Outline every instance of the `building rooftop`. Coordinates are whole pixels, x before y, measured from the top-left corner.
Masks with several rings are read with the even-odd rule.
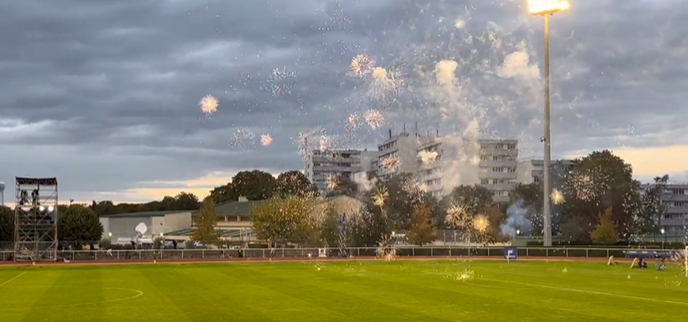
[[[178,213],[191,212],[188,210],[178,210],[176,211],[152,211],[140,212],[124,213],[104,215],[99,216],[102,218],[111,218],[132,217],[161,217],[167,214],[174,214]]]
[[[266,200],[257,200],[253,201],[232,201],[220,204],[215,206],[215,212],[216,216],[233,216],[248,217],[251,209],[256,206],[264,202]],[[200,216],[200,210],[192,211],[192,216]]]

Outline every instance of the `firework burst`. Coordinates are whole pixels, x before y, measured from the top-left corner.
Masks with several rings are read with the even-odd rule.
[[[553,189],[550,196],[553,204],[558,205],[562,204],[565,200],[564,196],[562,192],[556,189]]]
[[[486,232],[490,225],[488,220],[487,217],[486,217],[482,215],[478,215],[480,216],[476,216],[473,220],[473,227],[478,233],[483,234]]]
[[[385,117],[384,116],[380,111],[376,110],[368,110],[363,116],[363,118],[368,125],[373,129],[377,129],[381,127],[385,121]]]
[[[327,189],[331,191],[335,190],[337,188],[338,184],[338,176],[332,173],[329,173],[325,175],[325,180]]]
[[[396,259],[396,250],[394,246],[394,241],[390,236],[386,235],[381,238],[382,239],[378,242],[378,246],[376,252],[377,257],[383,258],[386,261],[391,261]]]
[[[219,105],[219,100],[213,96],[211,95],[206,95],[199,101],[198,105],[201,110],[204,114],[209,115],[214,113],[217,112]]]
[[[404,84],[403,78],[395,71],[387,71],[386,69],[379,67],[375,67],[372,72],[372,81],[369,86],[369,95],[371,98],[384,100],[387,96],[397,94],[403,86]]]
[[[319,148],[319,143],[315,140],[321,137],[326,136],[326,131],[322,128],[315,128],[313,129],[305,130],[298,133],[298,134],[293,140],[293,144],[297,147],[298,153],[303,159],[305,161],[308,157],[311,151]]]
[[[418,156],[423,164],[430,164],[435,162],[437,158],[438,154],[437,152],[433,151],[429,151],[423,150],[418,153]]]
[[[245,149],[255,149],[255,143],[256,137],[254,133],[250,130],[245,128],[240,128],[235,130],[232,134],[232,138],[231,138],[229,143],[231,147],[239,147]]]
[[[449,226],[455,229],[458,229],[465,232],[468,228],[472,227],[473,223],[472,217],[468,209],[465,205],[455,202],[454,201],[446,211],[445,223]]]
[[[394,173],[398,170],[399,162],[400,161],[398,156],[396,155],[389,155],[391,156],[387,156],[380,159],[380,165],[384,172],[389,173]]]
[[[374,68],[374,61],[369,55],[365,54],[360,54],[352,59],[350,66],[352,71],[355,76],[360,77],[367,75],[372,73]]]
[[[375,193],[373,194],[372,199],[374,205],[379,207],[383,207],[389,195],[388,191],[386,187],[378,187]]]
[[[271,135],[269,134],[262,134],[260,139],[262,147],[263,146],[268,146],[272,144],[273,139]]]
[[[294,87],[296,83],[296,73],[290,71],[285,68],[275,68],[272,72],[271,76],[269,77],[268,82],[270,85],[270,90],[273,96],[276,97],[285,95],[290,94]]]
[[[361,118],[358,114],[353,113],[351,114],[350,114],[346,121],[346,128],[349,129],[356,129],[360,126]]]

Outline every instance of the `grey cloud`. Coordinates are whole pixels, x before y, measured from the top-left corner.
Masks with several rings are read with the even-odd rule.
[[[353,145],[371,147],[386,136],[388,127],[399,131],[405,122],[410,130],[418,121],[419,132],[463,133],[467,121],[441,120],[439,111],[443,106],[432,88],[434,64],[443,59],[461,60],[462,95],[491,122],[484,131],[521,139],[524,152],[539,153],[541,98],[539,86],[499,78],[492,74],[507,54],[520,49],[528,51],[531,64],[542,66],[542,19],[526,15],[524,0],[497,5],[486,1],[443,1],[425,0],[345,1],[305,0],[261,1],[130,1],[26,0],[0,3],[0,10],[0,72],[3,86],[0,95],[0,146],[10,157],[1,167],[6,182],[14,175],[60,175],[66,189],[87,200],[94,196],[88,191],[116,191],[136,187],[142,182],[180,181],[199,177],[211,171],[233,171],[258,167],[278,171],[303,167],[292,143],[299,131],[323,127],[329,135]],[[671,8],[658,3],[635,0],[576,1],[571,12],[552,17],[552,67],[553,127],[556,153],[617,147],[620,135],[627,146],[686,144],[684,137],[661,132],[688,116],[682,107],[688,72],[684,58],[688,48],[685,30],[688,4],[676,1]],[[384,67],[398,67],[406,79],[406,90],[394,100],[370,102],[366,84],[347,75],[351,59],[358,53],[369,53]],[[361,128],[346,132],[344,125],[347,115],[371,108],[383,109],[389,121],[380,129]],[[246,150],[228,146],[233,132],[245,127],[256,135],[270,133],[274,140],[272,146]],[[285,68],[298,76],[290,94],[272,97],[268,81],[274,68]],[[196,104],[207,93],[221,100],[218,114],[203,116]],[[502,44],[498,49],[478,38],[493,35]],[[40,131],[28,132],[8,125],[21,121],[23,129],[40,127]],[[465,108],[454,107],[457,117],[469,118]],[[34,156],[33,150],[48,152],[49,158]],[[453,26],[459,20],[467,22],[463,29]]]

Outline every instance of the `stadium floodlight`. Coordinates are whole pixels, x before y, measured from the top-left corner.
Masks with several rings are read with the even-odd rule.
[[[46,210],[44,206],[40,206],[39,208],[39,212],[40,211],[42,212]]]
[[[567,0],[528,0],[528,9],[530,14],[537,15],[548,15],[569,10],[570,8],[570,2]]]
[[[550,197],[552,191],[551,186],[551,147],[552,143],[551,138],[550,94],[549,39],[549,15],[556,13],[565,11],[570,9],[570,4],[568,0],[528,0],[528,10],[533,15],[542,16],[544,21],[544,64],[543,68],[544,80],[544,134],[541,140],[544,144],[543,181],[543,238],[543,246],[548,247],[552,246],[552,221]]]
[[[53,212],[54,211],[54,207],[52,206],[50,206],[47,208],[48,212]]]

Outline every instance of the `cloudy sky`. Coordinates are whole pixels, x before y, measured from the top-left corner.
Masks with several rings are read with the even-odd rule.
[[[60,183],[60,199],[134,201],[152,200],[184,189],[204,196],[211,187],[227,182],[236,171],[258,168],[275,173],[303,167],[299,152],[299,133],[310,133],[312,145],[323,134],[333,146],[370,147],[404,126],[424,133],[463,134],[469,129],[483,136],[519,138],[522,157],[541,155],[542,105],[543,20],[528,15],[524,0],[503,1],[467,0],[192,0],[25,0],[0,2],[0,152],[0,179],[11,187],[15,176],[57,176]],[[551,17],[552,105],[553,153],[558,157],[586,154],[595,149],[611,149],[631,163],[640,178],[671,172],[677,179],[688,170],[688,137],[685,126],[688,115],[688,2],[681,0],[572,0],[572,11]],[[350,67],[353,57],[366,55],[388,74],[355,75]],[[207,94],[220,100],[217,112],[205,115],[197,104]],[[260,144],[261,135],[271,135],[270,145]],[[373,122],[365,114],[385,117]],[[12,188],[5,196],[13,200]]]

